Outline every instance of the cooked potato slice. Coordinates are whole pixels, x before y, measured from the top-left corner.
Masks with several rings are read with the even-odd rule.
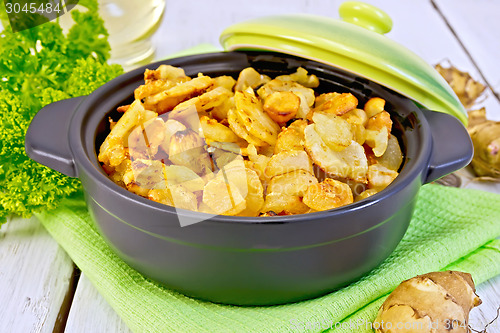
[[[245,151],[247,145],[248,145],[246,141],[239,139],[241,140],[235,143],[227,142],[221,142],[213,141],[208,144],[210,148],[206,150],[208,151],[212,154],[220,150],[220,151],[229,152],[234,154],[246,156]]]
[[[315,100],[319,100],[316,104],[318,105],[311,111],[316,112],[322,112],[331,113],[335,115],[340,116],[356,108],[358,104],[358,101],[356,97],[350,93],[344,93],[340,94],[336,93],[329,93],[325,96],[321,95]]]
[[[311,107],[314,103],[315,97],[313,89],[307,88],[296,82],[292,81],[287,81],[278,79],[274,79],[263,86],[257,91],[261,99],[266,100],[272,93],[277,92],[281,92],[288,91],[293,93],[297,95],[300,99],[300,106],[298,111],[296,117],[304,119],[310,110]]]
[[[394,171],[398,171],[401,165],[403,160],[403,156],[398,140],[395,136],[391,134],[388,140],[388,144],[386,150],[382,156],[376,158],[377,163],[384,166],[389,169]]]
[[[347,184],[327,177],[323,182],[309,186],[304,196],[303,201],[307,206],[317,211],[323,211],[343,206],[353,202],[353,195],[351,189]]]
[[[203,193],[203,203],[207,205],[211,209],[218,214],[223,215],[235,215],[246,209],[246,201],[235,184],[228,182],[227,183],[223,177],[216,177],[208,182],[205,186]]]
[[[334,92],[330,92],[328,93],[324,93],[319,95],[315,97],[314,106],[315,108],[319,108],[322,105],[328,101],[335,99],[336,97],[340,95],[340,93]]]
[[[311,160],[310,160],[308,155],[305,151],[297,150],[289,150],[285,151],[282,151],[277,154],[272,156],[269,161],[266,167],[265,172],[265,176],[270,179],[275,176],[298,170],[303,170],[308,172],[312,174],[313,172]]]
[[[370,117],[366,125],[366,129],[370,130],[379,131],[382,127],[386,127],[388,133],[390,133],[392,128],[392,121],[390,117],[390,114],[386,111],[382,111],[374,116]]]
[[[148,194],[148,198],[151,200],[167,205],[172,206],[174,206],[174,204],[170,190],[167,188],[163,189],[153,189],[149,190]]]
[[[382,165],[379,164],[369,165],[367,174],[368,176],[368,184],[369,188],[374,188],[380,191],[382,189],[386,187],[396,178],[398,174],[396,171],[389,169]]]
[[[266,195],[264,204],[261,210],[262,213],[273,212],[277,214],[284,212],[288,214],[301,214],[305,213],[309,211],[309,207],[303,203],[301,197],[297,196],[290,195],[286,195],[279,193],[270,193]]]
[[[349,146],[353,139],[353,134],[351,131],[351,125],[345,120],[333,114],[330,114],[318,112],[314,112],[313,117],[315,131],[319,134],[321,138],[329,148],[335,151],[341,151]]]
[[[289,150],[304,150],[304,139],[303,128],[289,126],[288,128],[284,128],[279,134],[276,144],[274,148],[274,155],[282,151]]]
[[[357,125],[366,126],[366,125],[368,121],[368,117],[365,111],[361,109],[356,108],[356,109],[350,111],[340,116],[344,119],[349,123],[353,125]]]
[[[180,103],[191,98],[201,94],[213,85],[213,81],[210,77],[202,75],[189,81],[178,84],[169,89],[145,98],[145,105],[160,114],[167,112],[171,110]]]
[[[251,67],[247,68],[243,69],[240,73],[237,81],[235,87],[234,86],[235,91],[243,91],[250,87],[250,88],[255,89],[260,86],[270,81],[271,80],[267,75],[263,75],[259,73]]]
[[[171,112],[168,117],[175,118],[177,114],[190,107],[196,107],[197,112],[204,111],[208,110],[223,104],[226,99],[232,97],[232,92],[227,89],[223,87],[217,87],[198,96],[189,99],[175,106]]]
[[[377,130],[372,130],[366,129],[365,133],[366,141],[365,141],[368,146],[372,148],[373,152],[376,157],[379,157],[383,155],[387,149],[389,136],[386,127],[382,127],[381,129]]]
[[[133,183],[126,184],[125,186],[127,190],[140,196],[147,197],[148,194],[150,189],[142,187],[132,182]]]
[[[211,119],[205,115],[200,118],[201,132],[202,136],[208,141],[224,142],[235,143],[241,140],[230,128],[219,123],[215,119]]]
[[[379,192],[377,189],[367,189],[356,196],[354,201],[357,202],[361,200],[365,199]]]
[[[385,106],[386,101],[384,99],[377,97],[373,97],[375,98],[371,98],[365,103],[364,110],[366,112],[368,117],[370,118],[383,111]]]
[[[164,166],[164,171],[165,177],[167,181],[167,186],[170,187],[174,185],[181,185],[189,191],[194,192],[203,190],[205,185],[205,181],[193,171],[191,169],[184,166],[174,165]]]
[[[292,92],[288,92],[275,92],[266,98],[265,102],[263,106],[264,111],[276,122],[282,124],[294,118],[298,111],[300,107],[300,98]]]
[[[165,166],[160,161],[143,159],[132,161],[130,170],[125,173],[123,177],[123,181],[128,187],[130,184],[134,184],[142,188],[147,189],[165,189],[167,185],[163,169]]]
[[[240,194],[244,197],[246,197],[248,190],[247,178],[246,173],[246,167],[242,156],[236,156],[233,160],[226,164],[221,167],[218,171],[216,177],[223,178],[226,182],[230,182],[236,186],[239,190]]]
[[[354,142],[355,140],[358,144],[362,145],[365,143],[366,139],[366,130],[364,126],[363,125],[355,124],[351,124],[351,133],[352,131]]]
[[[193,211],[197,211],[198,205],[197,197],[194,193],[190,191],[182,185],[178,184],[179,185],[173,185],[168,187],[168,189],[154,189],[149,191],[148,196],[149,199],[178,208],[185,209]]]
[[[260,210],[264,204],[264,189],[258,175],[255,171],[245,167],[246,176],[247,190],[247,194],[245,198],[246,202],[246,208],[236,215],[240,216],[258,216]]]
[[[169,149],[171,137],[177,132],[184,131],[186,130],[186,127],[180,122],[176,120],[172,119],[168,119],[164,124],[164,138],[160,146],[167,154],[169,153]]]
[[[186,77],[184,69],[179,67],[175,67],[170,65],[161,65],[155,70],[151,70],[147,69],[145,70],[144,79],[146,83],[155,80],[171,80],[183,77]]]
[[[169,158],[172,163],[188,167],[196,173],[200,175],[212,172],[212,163],[208,154],[205,148],[205,141],[196,133],[189,128],[185,130],[176,132],[170,139],[169,154]]]
[[[214,85],[213,83],[213,89],[217,88],[218,87],[222,87],[232,92],[233,89],[236,83],[236,81],[233,77],[225,75],[221,76],[220,76],[213,78]]]
[[[135,89],[134,94],[134,98],[141,100],[145,98],[156,94],[169,89],[178,84],[184,82],[191,80],[189,77],[185,76],[186,77],[181,77],[173,79],[165,80],[155,80],[148,83],[144,85],[142,85]]]
[[[222,121],[227,120],[228,116],[228,111],[235,108],[234,97],[234,93],[232,96],[224,100],[225,101],[221,104],[212,108],[210,112],[210,114],[213,118],[219,120],[217,121]]]
[[[294,171],[284,174],[273,177],[269,183],[267,189],[267,193],[281,193],[281,194],[298,196],[303,197],[308,187],[311,185],[318,183],[318,181],[314,175],[306,171],[302,170],[297,170],[299,171]]]
[[[307,70],[301,67],[299,67],[296,72],[289,75],[285,75],[277,76],[276,79],[279,79],[285,81],[289,80],[294,81],[300,84],[305,87],[310,88],[315,88],[319,86],[319,80],[317,76],[313,74],[309,75]]]
[[[270,158],[270,157],[260,154],[258,154],[256,149],[254,145],[249,144],[247,148],[248,157],[251,162],[251,167],[258,175],[260,180],[266,185],[269,179],[266,175],[265,170],[269,162]]]
[[[131,159],[134,160],[142,158],[153,158],[157,154],[159,146],[164,140],[165,130],[165,125],[162,119],[158,118],[154,118],[149,120],[142,125],[137,127],[129,134],[128,141],[129,154]]]
[[[366,175],[368,168],[368,162],[365,153],[364,148],[356,142],[352,141],[350,146],[340,152],[334,151],[327,146],[315,130],[315,124],[310,124],[305,129],[305,147],[307,152],[313,161],[324,171],[328,174],[335,175],[339,177],[351,179],[360,182],[366,182]]]
[[[169,187],[172,197],[175,209],[179,208],[194,211],[198,210],[199,201],[197,194],[190,191],[183,186],[179,184],[180,185],[174,185]]]
[[[100,148],[100,151],[98,157],[99,161],[110,166],[116,166],[122,163],[127,158],[125,149],[128,144],[128,137],[131,131],[137,126],[157,116],[156,113],[146,110],[145,109],[139,100],[135,100],[125,113],[120,118],[104,141]]]
[[[235,109],[230,109],[228,112],[228,121],[230,129],[238,136],[246,141],[250,144],[257,146],[264,146],[269,145],[263,141],[249,133],[245,127],[242,123],[239,117],[237,117]]]
[[[217,148],[218,149],[209,148],[208,151],[210,152],[214,165],[214,169],[217,170],[221,169],[226,165],[238,158],[241,158],[241,154],[232,152]],[[238,147],[237,144],[236,147]]]
[[[257,98],[252,90],[248,91],[237,91],[234,96],[236,109],[235,112],[240,121],[249,133],[255,137],[270,145],[274,145],[276,142],[278,133],[280,129],[279,125],[270,118],[268,114],[263,111],[261,101]]]
[[[217,212],[216,212],[207,205],[203,202],[203,201],[199,203],[198,207],[198,211],[204,213],[212,215],[218,215]]]

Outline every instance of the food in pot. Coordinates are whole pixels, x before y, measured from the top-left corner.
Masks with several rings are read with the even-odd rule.
[[[180,208],[213,214],[245,216],[268,216],[298,214],[333,209],[373,195],[388,186],[397,176],[404,157],[397,139],[392,133],[392,119],[385,109],[385,101],[377,97],[372,98],[361,108],[356,97],[350,93],[331,92],[323,93],[314,90],[320,83],[317,77],[300,68],[294,73],[273,78],[259,73],[253,68],[245,68],[236,79],[229,76],[210,77],[200,74],[193,78],[186,76],[183,69],[161,64],[156,70],[145,70],[145,84],[136,89],[133,103],[117,108],[123,115],[117,120],[110,119],[111,131],[100,147],[98,158],[111,180],[132,192],[154,201]]]

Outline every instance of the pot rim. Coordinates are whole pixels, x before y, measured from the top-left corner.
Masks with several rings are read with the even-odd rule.
[[[432,138],[430,128],[422,111],[416,105],[412,111],[418,120],[415,130],[420,132],[421,141],[416,158],[409,160],[405,157],[404,166],[394,181],[385,189],[367,198],[351,204],[330,210],[303,214],[266,217],[253,217],[214,215],[177,208],[156,202],[140,196],[125,189],[114,183],[105,173],[97,159],[96,151],[87,152],[84,144],[86,139],[83,129],[86,123],[95,124],[93,141],[95,145],[97,125],[105,115],[97,115],[93,110],[96,104],[111,96],[122,95],[127,88],[137,87],[136,77],[143,74],[145,69],[149,67],[157,67],[161,64],[168,64],[182,67],[183,63],[199,59],[204,60],[215,57],[223,59],[229,54],[269,54],[284,58],[296,59],[331,70],[337,73],[348,73],[335,67],[306,59],[276,52],[233,51],[231,52],[217,52],[176,58],[155,62],[121,75],[102,86],[89,95],[78,107],[71,120],[69,133],[74,133],[69,136],[70,147],[79,170],[81,169],[96,182],[122,197],[128,204],[144,206],[159,213],[180,215],[186,217],[222,223],[262,224],[278,224],[304,222],[309,222],[326,216],[334,218],[365,208],[375,205],[381,201],[389,198],[403,190],[417,177],[421,177],[429,165],[429,160],[432,147]],[[381,86],[375,82],[369,81],[384,90],[395,93],[394,97],[415,105],[409,99]]]

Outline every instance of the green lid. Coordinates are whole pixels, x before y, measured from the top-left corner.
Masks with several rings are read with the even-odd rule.
[[[299,56],[331,65],[349,71],[385,86],[410,98],[429,109],[448,113],[454,115],[467,125],[467,113],[452,89],[434,68],[408,49],[381,34],[390,31],[392,24],[390,17],[382,11],[373,6],[358,2],[350,1],[342,4],[339,10],[341,17],[346,21],[354,24],[321,16],[297,14],[264,17],[236,24],[224,30],[220,38],[221,45],[227,50],[259,49],[276,51]]]

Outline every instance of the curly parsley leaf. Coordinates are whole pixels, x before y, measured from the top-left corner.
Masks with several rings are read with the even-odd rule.
[[[84,13],[73,10],[71,14],[76,22],[66,37],[58,24],[51,22],[13,34],[10,28],[0,32],[0,224],[6,221],[6,217],[13,214],[28,217],[33,213],[42,210],[56,208],[60,201],[79,189],[80,184],[77,179],[71,178],[37,163],[27,157],[24,148],[24,138],[31,119],[43,106],[59,100],[88,94],[106,82],[121,74],[123,70],[120,66],[106,64],[110,49],[107,39],[108,34],[97,12],[97,0],[84,0],[79,3],[89,9]],[[5,18],[3,2],[0,0],[0,18]]]

